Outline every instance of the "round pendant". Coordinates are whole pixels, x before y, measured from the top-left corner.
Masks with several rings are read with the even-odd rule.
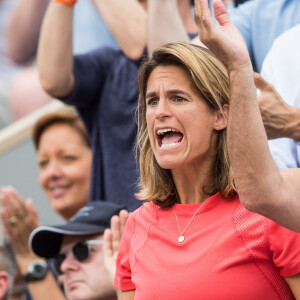
[[[178,242],[181,243],[184,241],[184,236],[182,235],[178,238]]]

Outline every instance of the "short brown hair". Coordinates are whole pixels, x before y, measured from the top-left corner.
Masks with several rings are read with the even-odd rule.
[[[46,129],[53,125],[58,124],[64,124],[68,125],[78,132],[78,133],[82,138],[83,142],[90,148],[91,148],[90,140],[85,127],[78,114],[74,111],[69,110],[69,111],[54,112],[46,114],[39,119],[35,124],[33,130],[33,141],[36,148],[38,151],[41,138]]]
[[[139,155],[140,169],[140,190],[136,195],[138,199],[144,200],[148,199],[153,201],[158,205],[165,208],[170,207],[175,203],[179,201],[175,184],[170,171],[162,168],[158,165],[151,147],[146,122],[146,103],[145,99],[148,80],[153,70],[159,66],[176,66],[181,68],[186,71],[196,89],[200,94],[208,106],[213,110],[222,110],[223,105],[229,104],[229,82],[227,70],[223,64],[207,49],[199,46],[185,43],[173,43],[156,49],[151,58],[142,65],[138,74],[139,95],[138,110],[138,132],[137,137],[136,150]],[[218,192],[225,198],[235,193],[235,188],[227,149],[226,132],[226,128],[218,132],[217,146],[213,174],[214,181],[212,190],[205,193],[212,195]]]

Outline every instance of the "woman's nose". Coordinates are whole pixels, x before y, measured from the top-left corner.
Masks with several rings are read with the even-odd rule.
[[[59,178],[61,176],[62,172],[62,168],[60,164],[56,161],[51,161],[44,170],[41,171],[45,173],[43,174],[46,175],[49,179],[52,178]]]
[[[159,100],[155,113],[156,119],[160,119],[164,118],[169,117],[172,115],[169,103],[168,103],[167,99],[164,98]]]

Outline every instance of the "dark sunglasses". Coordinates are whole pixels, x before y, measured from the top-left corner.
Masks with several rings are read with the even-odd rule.
[[[91,245],[101,245],[103,244],[103,240],[85,240],[87,241],[82,241],[74,245],[71,250],[73,256],[77,261],[82,262],[86,261],[90,258],[91,252]],[[54,257],[53,264],[56,271],[60,276],[64,273],[61,271],[61,265],[68,255],[68,254],[69,253],[65,252],[59,254]]]

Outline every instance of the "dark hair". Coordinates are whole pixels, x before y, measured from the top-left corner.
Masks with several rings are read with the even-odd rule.
[[[60,112],[55,112],[49,113],[43,116],[38,120],[34,126],[33,131],[33,139],[35,147],[38,150],[41,138],[45,130],[51,126],[57,124],[64,124],[68,125],[78,132],[84,142],[89,148],[91,147],[90,140],[85,127],[81,120],[75,111],[64,111]]]

